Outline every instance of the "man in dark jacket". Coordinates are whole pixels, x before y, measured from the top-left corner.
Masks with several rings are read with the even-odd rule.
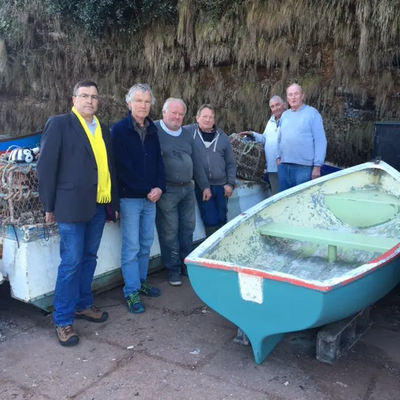
[[[53,319],[60,345],[71,346],[78,343],[79,339],[72,326],[75,318],[80,318],[95,322],[104,322],[108,317],[108,313],[102,311],[93,305],[91,286],[96,265],[97,253],[106,219],[116,220],[119,203],[116,184],[111,140],[108,128],[100,123],[95,115],[98,107],[98,87],[93,81],[81,81],[75,85],[73,92],[73,104],[72,113],[52,117],[47,121],[42,138],[40,156],[37,166],[37,175],[39,183],[39,194],[45,210],[47,223],[57,222],[60,236],[60,263],[54,295],[54,306]]]
[[[157,128],[148,117],[151,105],[156,101],[149,86],[145,84],[135,84],[129,91],[126,97],[126,101],[129,109],[128,115],[112,127],[112,138],[116,163],[117,177],[119,189],[121,213],[121,225],[122,241],[121,266],[125,284],[123,291],[127,304],[129,313],[141,313],[145,311],[139,296],[141,294],[155,298],[161,294],[160,290],[149,285],[147,279],[150,251],[154,239],[156,208],[156,203],[165,189],[165,175]]]
[[[185,127],[193,136],[196,147],[196,151],[200,156],[209,183],[212,196],[210,200],[204,202],[201,189],[196,185],[195,191],[200,213],[205,227],[207,238],[227,222],[227,200],[232,194],[236,179],[236,167],[232,148],[229,140],[226,134],[215,126],[215,119],[216,109],[210,104],[204,104],[199,109],[196,116],[197,123]]]

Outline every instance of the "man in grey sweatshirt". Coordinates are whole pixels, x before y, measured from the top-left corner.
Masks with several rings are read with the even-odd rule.
[[[209,182],[212,195],[211,199],[207,201],[203,201],[201,189],[196,185],[195,191],[200,213],[205,227],[207,238],[227,222],[227,200],[232,195],[236,179],[236,169],[235,162],[231,145],[227,135],[221,130],[216,127],[215,123],[216,109],[210,104],[204,104],[199,109],[196,116],[197,123],[186,127],[194,138],[196,146],[196,150],[200,156]]]
[[[166,192],[162,194],[157,203],[156,223],[160,245],[163,265],[169,270],[169,283],[174,286],[182,285],[181,274],[186,274],[186,268],[182,260],[193,250],[193,234],[195,227],[195,198],[193,177],[202,192],[203,200],[208,201],[211,197],[210,187],[202,163],[200,156],[195,150],[194,139],[187,129],[181,127],[186,111],[186,105],[181,99],[170,98],[163,104],[163,119],[155,122],[158,132],[166,177]]]

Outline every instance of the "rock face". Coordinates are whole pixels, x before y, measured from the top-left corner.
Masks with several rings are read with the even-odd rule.
[[[328,160],[344,167],[370,159],[372,144],[372,124],[374,120],[400,119],[399,102],[400,14],[394,11],[394,2],[390,0],[372,0],[365,2],[346,0],[323,2],[318,6],[311,0],[254,1],[248,2],[237,0],[211,2],[204,0],[190,0],[179,2],[175,21],[168,23],[157,21],[134,34],[128,34],[116,29],[107,31],[96,39],[86,35],[82,27],[70,20],[46,13],[43,2],[35,0],[14,19],[20,23],[14,35],[6,36],[7,54],[0,38],[0,134],[25,134],[42,128],[49,115],[70,111],[72,88],[79,79],[88,78],[95,80],[100,87],[100,104],[99,117],[110,124],[123,116],[127,109],[123,99],[130,86],[138,82],[150,83],[158,100],[152,110],[153,119],[160,118],[163,101],[170,96],[183,98],[188,105],[187,123],[192,122],[196,110],[202,103],[211,102],[217,107],[217,124],[228,133],[248,130],[263,131],[269,115],[268,99],[276,94],[284,96],[287,85],[295,81],[302,85],[307,103],[319,109],[323,116],[328,138]]]
[[[7,72],[8,74],[7,61],[7,53],[6,49],[5,40],[4,38],[0,38],[0,77],[4,77],[5,79]]]

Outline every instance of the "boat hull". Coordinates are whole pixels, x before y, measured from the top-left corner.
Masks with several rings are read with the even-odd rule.
[[[248,337],[252,345],[255,361],[259,364],[265,359],[285,333],[318,327],[352,316],[380,299],[400,282],[400,247],[399,243],[400,223],[400,173],[384,163],[378,166],[372,163],[367,163],[301,185],[278,194],[246,211],[205,241],[186,258],[191,283],[198,296],[209,306],[239,327]],[[347,205],[347,213],[342,212],[341,204]]]
[[[57,268],[60,262],[59,249],[60,244],[58,232],[56,226],[34,225],[35,226],[7,227],[5,233],[2,264],[0,264],[0,270],[10,282],[12,297],[25,302],[30,303],[47,310],[51,308],[53,300],[53,293],[57,276]],[[93,292],[100,292],[119,285],[123,282],[120,266],[121,242],[121,236],[119,223],[106,224],[98,253],[98,261],[92,286]],[[270,193],[268,186],[262,183],[239,181],[236,188],[228,203],[228,220],[233,219],[242,212],[268,197]],[[155,239],[150,254],[150,269],[160,268],[160,247],[156,230]],[[196,204],[196,227],[193,236],[196,243],[205,238],[205,230]]]
[[[351,316],[372,304],[381,298],[396,286],[400,280],[400,258],[396,258],[384,266],[344,286],[338,287],[331,291],[323,292],[313,289],[294,285],[290,283],[265,278],[261,278],[262,304],[243,299],[243,291],[239,279],[239,273],[235,271],[213,268],[207,268],[188,262],[188,273],[193,288],[198,296],[211,308],[232,322],[245,332],[251,343],[256,364],[262,363],[285,333],[303,330],[318,327]]]
[[[42,134],[40,131],[40,133],[36,133],[24,136],[16,137],[7,137],[0,139],[0,153],[4,153],[8,150],[10,146],[14,146],[32,148],[39,147]]]

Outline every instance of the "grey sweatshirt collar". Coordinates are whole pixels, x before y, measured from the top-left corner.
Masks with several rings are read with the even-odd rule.
[[[199,136],[202,142],[206,148],[210,148],[214,142],[214,146],[213,150],[214,154],[216,152],[216,148],[220,134],[221,133],[217,131],[215,136],[213,140],[210,142],[205,142],[198,128],[196,128],[194,132],[193,139],[195,140],[197,134]]]

